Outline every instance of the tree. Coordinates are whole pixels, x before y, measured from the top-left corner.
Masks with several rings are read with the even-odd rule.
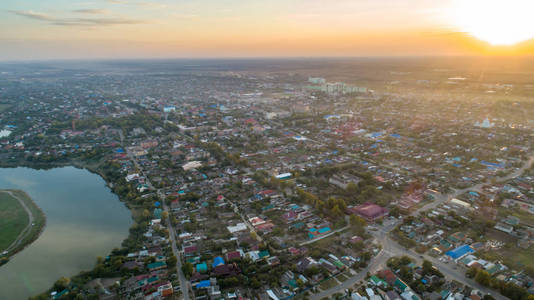
[[[390,216],[399,217],[400,213],[400,211],[399,207],[395,206],[389,211],[389,214]]]
[[[168,216],[168,212],[167,211],[163,211],[161,215],[161,216],[163,220],[167,220]]]
[[[148,219],[150,216],[151,215],[149,210],[148,209],[144,209],[142,213],[142,215],[144,219]]]
[[[338,205],[336,204],[331,210],[330,212],[332,216],[332,217],[337,218],[342,217],[343,215],[343,213]]]
[[[346,191],[348,195],[356,196],[359,192],[359,190],[358,185],[352,182],[350,182],[347,186]]]
[[[70,282],[70,279],[66,277],[61,277],[61,278],[57,280],[54,284],[53,288],[57,291],[61,291],[65,289],[69,286]]]
[[[364,227],[368,224],[367,223],[364,219],[359,216],[352,214],[350,217],[350,223],[351,225],[363,228]]]
[[[407,266],[403,266],[400,268],[399,275],[400,277],[403,281],[410,282],[413,280],[413,274],[411,268]]]
[[[166,261],[166,263],[170,268],[175,266],[177,262],[177,260],[176,256],[173,255],[169,257]]]
[[[182,271],[187,278],[189,278],[193,273],[193,265],[191,263],[187,262],[186,263],[182,265]]]
[[[423,271],[422,275],[424,276],[428,274],[432,274],[433,272],[433,266],[431,262],[427,260],[424,260],[422,265]]]
[[[258,234],[254,231],[253,230],[250,234],[251,236],[254,240],[258,240]]]
[[[313,267],[310,267],[305,270],[304,269],[304,273],[307,277],[311,277],[320,273],[320,268],[316,266],[311,266]]]
[[[489,286],[491,277],[489,273],[488,272],[483,270],[480,270],[476,273],[475,280],[476,281],[482,285],[487,286]]]
[[[261,286],[260,280],[259,282],[255,277],[253,278],[252,279],[250,284],[251,288],[255,289],[259,289]]]
[[[513,300],[520,300],[526,298],[528,294],[527,290],[513,283],[507,283],[502,286],[500,290],[502,294]]]
[[[470,278],[474,278],[475,277],[477,273],[477,269],[473,267],[469,268],[466,272],[466,277]]]

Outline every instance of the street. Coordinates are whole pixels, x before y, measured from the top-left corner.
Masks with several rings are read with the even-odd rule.
[[[317,300],[325,297],[329,297],[337,293],[342,293],[346,289],[351,287],[356,283],[364,279],[367,272],[374,273],[386,267],[386,263],[389,258],[395,256],[408,256],[420,264],[424,261],[421,257],[431,262],[444,274],[446,278],[466,284],[486,294],[491,294],[496,300],[504,300],[508,299],[497,291],[481,285],[472,279],[466,277],[462,269],[456,269],[451,266],[455,263],[446,264],[436,258],[416,253],[399,245],[396,241],[392,240],[389,234],[398,224],[398,221],[390,222],[386,221],[384,226],[377,226],[377,230],[370,231],[376,241],[382,245],[382,249],[371,261],[369,265],[358,273],[339,285],[316,294],[311,295],[310,299]],[[410,214],[412,216],[416,216],[421,212],[433,209],[470,190],[480,191],[483,186],[491,183],[487,181],[460,190],[456,190],[449,194],[440,194],[436,200],[421,207]],[[534,162],[534,155],[531,155],[521,168],[504,177],[496,179],[496,182],[505,182],[520,175],[526,170],[532,166]]]
[[[170,219],[171,214],[166,203],[165,195],[161,190],[157,190],[151,183],[148,177],[145,175],[143,170],[140,166],[135,158],[128,150],[125,146],[123,141],[124,137],[122,131],[119,131],[121,143],[122,146],[126,152],[127,155],[134,164],[141,174],[145,177],[145,181],[148,186],[151,190],[156,191],[165,212],[167,212],[167,217],[166,224],[168,224],[169,237],[171,242],[171,246],[173,254],[177,259],[176,268],[178,276],[180,283],[180,289],[182,293],[185,300],[190,300],[189,292],[190,286],[189,281],[185,277],[182,271],[182,267],[181,254],[176,245],[176,237],[174,228],[171,224]]]

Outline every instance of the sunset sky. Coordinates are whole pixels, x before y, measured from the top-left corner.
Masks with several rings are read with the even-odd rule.
[[[487,1],[471,0],[462,2],[458,0],[214,0],[84,0],[1,0],[0,8],[0,60],[76,58],[158,58],[191,57],[348,56],[457,55],[501,55],[534,54],[534,26],[528,13],[533,6],[530,0]],[[489,9],[479,7],[489,3]]]

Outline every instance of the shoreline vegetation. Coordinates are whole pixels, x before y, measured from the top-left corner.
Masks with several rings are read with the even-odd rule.
[[[6,249],[2,249],[2,253],[0,253],[0,267],[3,265],[8,263],[10,259],[30,245],[40,237],[46,226],[46,216],[40,207],[35,202],[25,191],[16,189],[0,189],[0,194],[6,194],[10,197],[24,202],[24,204],[31,212],[33,219],[31,219],[29,213],[25,212],[28,219],[28,223],[24,229],[18,233],[16,238],[12,242]]]
[[[121,243],[121,248],[115,248],[110,252],[109,256],[121,255],[128,252],[128,249],[137,247],[143,233],[148,224],[143,216],[144,205],[140,204],[136,204],[134,199],[130,197],[133,188],[125,181],[120,171],[120,165],[110,161],[106,151],[99,151],[90,157],[71,157],[48,161],[29,161],[23,155],[18,157],[12,157],[7,161],[0,161],[0,168],[29,168],[39,170],[44,170],[67,167],[73,167],[86,170],[92,173],[99,175],[114,194],[118,196],[119,200],[130,210],[133,223],[129,230],[129,234]],[[30,297],[30,299],[48,299],[51,291],[56,290],[58,286],[66,282],[75,283],[79,286],[82,286],[93,279],[101,276],[100,263],[102,257],[95,257],[95,267],[90,270],[83,270],[69,278],[61,277],[48,289],[36,295]]]

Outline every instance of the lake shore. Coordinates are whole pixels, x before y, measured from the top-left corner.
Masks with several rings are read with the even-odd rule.
[[[11,189],[0,189],[0,193],[4,193],[9,195],[16,200],[21,201],[21,205],[27,210],[28,220],[28,225],[19,234],[12,244],[7,247],[0,255],[0,267],[8,262],[15,255],[24,249],[36,240],[37,240],[44,230],[46,225],[46,216],[43,211],[27,193],[21,190]]]
[[[105,184],[110,188],[112,193],[118,196],[120,202],[122,202],[130,212],[130,217],[135,225],[136,216],[140,215],[139,209],[124,197],[117,193],[115,189],[116,185],[115,178],[108,177],[102,167],[106,164],[106,160],[90,161],[86,161],[75,158],[71,158],[64,160],[44,162],[29,161],[20,157],[15,159],[11,158],[12,159],[0,161],[0,168],[27,168],[37,170],[48,170],[57,168],[72,167],[89,171],[89,172],[97,175],[104,180]],[[88,275],[88,271],[80,270],[79,273],[72,275],[72,279]],[[47,295],[50,291],[50,289],[39,293],[35,293],[33,298],[39,296]],[[135,239],[131,232],[124,238],[123,241]]]

